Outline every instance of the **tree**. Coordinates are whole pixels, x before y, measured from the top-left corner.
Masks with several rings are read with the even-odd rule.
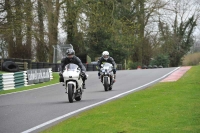
[[[32,34],[33,18],[33,3],[29,0],[25,2],[25,4],[24,8],[26,13],[24,19],[25,19],[26,31],[26,42],[24,45],[23,51],[24,50],[23,54],[23,58],[32,59],[32,38],[33,32]]]
[[[0,27],[2,28],[0,29],[5,31],[4,34],[2,30],[1,32],[5,38],[6,42],[8,42],[8,56],[10,57],[14,57],[14,39],[13,30],[14,16],[13,18],[14,14],[12,13],[11,6],[11,2],[10,0],[6,0],[5,2],[4,11],[8,12],[7,13],[7,15],[6,15],[4,20],[8,20],[6,21],[8,22],[2,21],[2,26],[6,27],[4,28]]]
[[[156,0],[136,0],[134,5],[137,18],[136,21],[139,25],[138,31],[137,29],[136,32],[138,38],[136,44],[135,42],[135,47],[132,57],[133,61],[138,62],[141,64],[149,64],[150,59],[152,58],[153,48],[154,44],[152,42],[151,36],[156,36],[151,34],[155,28],[151,29],[149,29],[152,24],[153,28],[155,25],[153,24],[158,22],[157,21],[155,18],[157,15],[158,10],[165,7],[167,2],[168,1]]]
[[[4,18],[4,21],[1,21],[4,31],[2,32],[2,36],[6,41],[7,46],[8,50],[8,54],[10,58],[31,58],[31,37],[32,17],[32,3],[29,1],[22,1],[24,0],[14,1],[6,0],[4,4],[3,12],[6,14]]]
[[[166,10],[168,10],[175,14],[170,16],[174,16],[173,22],[171,25],[160,21],[159,23],[159,27],[161,35],[162,45],[162,52],[168,54],[170,59],[170,66],[176,67],[175,66],[181,65],[181,60],[184,55],[187,54],[193,44],[192,34],[196,25],[198,19],[198,15],[196,15],[195,11],[193,14],[192,10],[188,12],[190,3],[189,1],[182,1],[182,3],[178,2],[174,2],[174,9],[169,8]]]
[[[110,52],[111,56],[115,56],[115,60],[119,63],[123,63],[124,59],[128,59],[132,48],[132,44],[134,43],[135,39],[133,36],[134,32],[137,27],[134,21],[134,12],[132,11],[131,4],[131,0],[127,1],[116,1],[108,0],[106,1],[102,1],[92,2],[90,1],[86,3],[87,7],[88,7],[86,13],[87,18],[88,22],[87,37],[87,43],[89,48],[89,52],[92,56],[93,57],[99,57],[104,50],[108,50]]]
[[[48,44],[47,48],[49,57],[49,62],[53,62],[53,45],[57,45],[58,39],[58,30],[57,26],[58,28],[59,15],[60,7],[64,2],[65,1],[55,0],[42,0],[44,1],[44,5],[47,16],[48,24]]]
[[[38,20],[38,27],[39,33],[35,35],[35,36],[37,43],[36,47],[37,51],[36,56],[36,60],[40,62],[47,62],[48,58],[48,55],[46,43],[45,44],[44,38],[45,34],[44,33],[44,15],[45,17],[44,5],[42,1],[38,0],[37,2],[38,8],[37,6]]]

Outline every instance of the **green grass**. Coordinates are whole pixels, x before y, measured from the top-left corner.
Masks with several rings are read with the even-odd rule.
[[[58,73],[54,72],[53,73],[53,79],[47,82],[37,84],[29,85],[31,86],[26,86],[10,90],[0,90],[0,95],[3,94],[8,94],[9,93],[22,91],[31,89],[38,88],[44,86],[50,85],[54,84],[59,83],[59,77]]]
[[[9,72],[1,71],[0,70],[0,74],[8,73]]]
[[[200,66],[194,66],[180,79],[178,81],[174,82],[159,83],[147,89],[130,94],[122,98],[107,103],[96,107],[89,110],[81,113],[43,131],[42,133],[79,133],[77,132],[86,133],[199,133],[200,131],[200,80],[199,76],[200,72]]]

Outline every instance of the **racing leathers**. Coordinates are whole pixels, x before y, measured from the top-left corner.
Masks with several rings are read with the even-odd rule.
[[[97,67],[98,71],[98,75],[100,79],[100,72],[101,64],[103,64],[105,62],[111,63],[113,66],[113,70],[114,78],[116,78],[116,67],[117,67],[115,62],[113,58],[111,57],[110,57],[106,60],[102,57],[101,56],[97,62],[97,65],[98,69]]]

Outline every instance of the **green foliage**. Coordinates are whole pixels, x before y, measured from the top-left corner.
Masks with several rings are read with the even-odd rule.
[[[128,69],[137,69],[138,66],[141,66],[141,63],[139,62],[135,62],[129,61],[128,64]]]
[[[5,39],[6,48],[10,57],[17,58],[31,58],[35,57],[39,61],[46,61],[53,62],[53,45],[59,44],[58,35],[58,22],[60,18],[63,23],[61,27],[65,30],[67,37],[66,44],[72,44],[77,53],[88,53],[93,60],[97,57],[99,57],[104,50],[108,50],[115,59],[117,63],[123,63],[124,59],[130,59],[135,62],[139,62],[145,64],[149,64],[149,60],[153,55],[153,50],[169,55],[170,63],[171,66],[176,66],[181,64],[181,59],[188,51],[193,43],[192,35],[197,19],[193,16],[187,20],[178,24],[176,18],[174,20],[174,25],[164,25],[168,22],[159,22],[160,40],[158,41],[156,37],[152,38],[152,32],[146,29],[147,24],[152,24],[148,20],[155,15],[154,13],[159,7],[161,8],[165,6],[160,2],[156,1],[154,2],[143,0],[115,0],[117,1],[109,0],[65,0],[61,1],[57,0],[31,1],[9,1],[9,0],[2,3],[1,7],[2,9],[2,21],[0,24],[0,33]],[[156,48],[153,46],[156,41],[160,46]]]
[[[169,56],[168,55],[160,54],[158,55],[153,59],[151,60],[150,64],[153,65],[158,65],[156,66],[162,65],[164,67],[168,67],[169,63],[170,59],[169,61]]]
[[[118,1],[114,2],[110,0],[106,1],[102,1],[94,2],[89,2],[89,6],[88,10],[87,15],[90,25],[87,36],[86,44],[88,44],[89,52],[90,56],[95,58],[101,56],[101,53],[105,50],[109,51],[111,56],[114,58],[117,63],[123,63],[124,59],[127,59],[129,56],[134,47],[133,45],[136,39],[136,37],[134,37],[135,29],[137,29],[138,25],[132,21],[136,19],[135,18],[134,12],[131,8],[131,2],[130,0],[123,2]]]

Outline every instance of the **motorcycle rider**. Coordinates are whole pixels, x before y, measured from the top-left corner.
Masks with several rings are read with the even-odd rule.
[[[115,83],[116,77],[116,67],[117,67],[115,62],[113,58],[109,56],[109,52],[107,51],[103,51],[102,56],[102,58],[101,56],[97,62],[97,66],[99,79],[100,79],[100,72],[101,64],[103,64],[105,62],[111,63],[113,66],[114,81]]]
[[[85,73],[86,69],[84,65],[82,63],[80,59],[76,56],[75,55],[75,51],[72,49],[67,49],[66,53],[66,57],[61,60],[61,72],[59,74],[60,78],[60,82],[64,82],[64,79],[62,74],[64,69],[67,64],[72,63],[73,63],[79,66],[81,70],[81,77],[83,81],[83,89],[86,89],[85,81],[87,78],[86,74]]]

